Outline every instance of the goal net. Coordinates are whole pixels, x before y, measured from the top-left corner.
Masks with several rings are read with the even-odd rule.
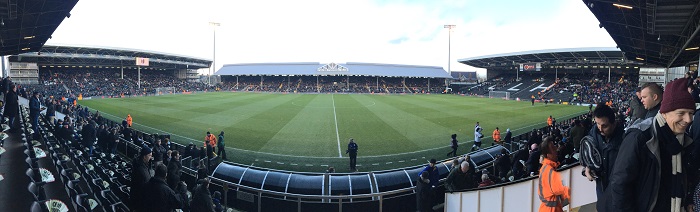
[[[489,94],[489,98],[499,98],[509,100],[510,98],[510,92],[504,91],[490,91]]]
[[[157,87],[156,90],[155,95],[166,95],[175,93],[175,88],[173,87]]]

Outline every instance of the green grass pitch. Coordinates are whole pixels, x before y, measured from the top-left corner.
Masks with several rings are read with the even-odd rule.
[[[132,115],[135,128],[146,132],[171,134],[174,141],[184,144],[192,142],[201,147],[206,131],[216,134],[223,130],[226,134],[225,139],[229,158],[232,162],[276,169],[303,171],[322,171],[333,165],[339,173],[349,171],[346,152],[348,138],[354,138],[359,145],[358,162],[360,172],[397,168],[422,164],[429,158],[445,159],[449,148],[451,134],[456,133],[460,142],[459,154],[466,154],[472,145],[474,124],[479,121],[485,132],[484,147],[491,144],[490,136],[495,127],[500,127],[503,136],[507,127],[516,135],[544,125],[549,114],[560,120],[586,112],[589,108],[566,105],[547,105],[505,100],[447,95],[381,95],[359,94],[281,94],[217,92],[186,95],[173,95],[112,99],[99,99],[83,100],[78,103],[101,112],[106,117],[119,122],[128,114]]]

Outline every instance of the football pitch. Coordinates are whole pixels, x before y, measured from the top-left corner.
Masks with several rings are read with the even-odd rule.
[[[229,161],[237,163],[284,170],[307,171],[324,171],[330,166],[334,166],[339,173],[349,171],[346,150],[349,138],[354,138],[359,145],[358,158],[358,171],[382,170],[423,164],[430,158],[445,159],[449,148],[451,134],[456,134],[460,144],[458,155],[467,153],[472,144],[474,124],[478,121],[484,129],[484,147],[491,145],[491,132],[499,126],[503,137],[507,127],[513,131],[514,136],[544,125],[549,114],[561,121],[588,111],[587,107],[564,105],[547,105],[505,100],[451,95],[383,95],[361,94],[294,94],[211,92],[207,93],[125,98],[81,100],[80,104],[99,111],[107,118],[120,122],[128,114],[132,115],[135,129],[151,133],[170,134],[173,141],[186,145],[190,143],[201,146],[207,131],[217,135],[224,130]]]

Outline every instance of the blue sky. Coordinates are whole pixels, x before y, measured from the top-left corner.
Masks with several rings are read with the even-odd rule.
[[[56,45],[63,44],[132,48],[185,55],[211,59],[213,50],[213,28],[208,25],[210,21],[220,22],[221,26],[216,29],[217,43],[216,69],[224,64],[237,63],[281,62],[365,62],[441,66],[447,68],[448,31],[442,27],[445,23],[458,25],[452,32],[452,71],[472,71],[477,69],[456,63],[457,59],[493,54],[545,49],[588,47],[614,47],[615,43],[603,29],[598,28],[598,21],[580,0],[457,0],[431,1],[409,0],[362,0],[344,1],[322,0],[260,0],[256,1],[224,0],[185,1],[181,0],[121,0],[117,1],[80,1],[72,11],[71,18],[65,19],[47,43]]]

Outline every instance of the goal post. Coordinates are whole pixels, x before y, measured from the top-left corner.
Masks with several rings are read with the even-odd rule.
[[[489,94],[489,98],[499,98],[509,100],[510,98],[510,92],[504,91],[490,91]]]
[[[155,93],[156,96],[163,95],[174,94],[175,92],[175,88],[173,87],[157,87]]]

